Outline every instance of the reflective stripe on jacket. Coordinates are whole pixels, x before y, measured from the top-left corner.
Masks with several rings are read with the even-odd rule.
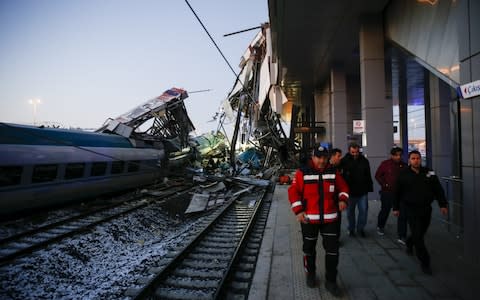
[[[328,166],[322,170],[314,168],[311,160],[308,166],[297,170],[291,185],[288,190],[288,195],[292,211],[296,214],[305,212],[307,219],[312,223],[328,223],[336,221],[338,217],[338,202],[343,201],[347,202],[349,197],[349,188],[339,171],[332,167]]]

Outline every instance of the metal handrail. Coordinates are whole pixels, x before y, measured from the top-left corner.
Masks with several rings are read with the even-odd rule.
[[[462,178],[461,180],[461,177],[453,175],[451,176],[445,176],[441,177],[442,180],[449,181],[457,182],[462,183],[464,182]]]
[[[464,208],[463,207],[463,203],[460,203],[451,197],[450,192],[450,184],[463,184],[463,179],[458,176],[453,175],[451,176],[445,176],[439,177],[447,183],[449,183],[446,188],[447,200],[449,204],[450,207],[456,207],[460,209]],[[463,226],[459,224],[453,223],[451,220],[450,211],[446,219],[442,218],[437,218],[439,221],[447,225],[449,229],[448,229],[450,232],[450,228],[453,227],[457,229],[457,234],[459,234],[463,233]]]

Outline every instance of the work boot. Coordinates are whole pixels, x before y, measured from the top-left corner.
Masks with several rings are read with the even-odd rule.
[[[406,250],[406,252],[408,256],[412,256],[414,255],[413,251],[413,247],[410,246],[409,248],[407,245]]]
[[[334,282],[326,280],[325,283],[325,287],[330,294],[335,297],[338,298],[342,296],[342,292],[338,285]]]
[[[366,236],[366,235],[363,229],[362,229],[358,231],[359,235],[363,238],[367,237]]]
[[[306,278],[306,282],[308,287],[311,288],[315,288],[316,286],[316,275],[313,273],[307,273]]]
[[[414,252],[413,254],[413,242],[412,244],[411,239],[407,239],[406,242],[406,251],[407,255],[412,256],[413,256]]]
[[[308,287],[313,288],[316,286],[316,269],[315,262],[316,254],[312,255],[304,255],[304,265],[307,277],[306,279]]]
[[[433,273],[431,268],[430,265],[428,265],[422,264],[421,268],[422,268],[423,273],[427,275],[432,275]]]

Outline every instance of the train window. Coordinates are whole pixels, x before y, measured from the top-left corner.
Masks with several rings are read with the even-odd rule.
[[[91,172],[91,176],[101,176],[105,175],[107,167],[107,162],[94,162],[93,164],[92,162]]]
[[[0,166],[0,187],[14,185],[20,184],[21,180],[21,177],[23,169],[21,166]]]
[[[65,179],[73,179],[83,177],[85,166],[85,164],[83,163],[70,163],[66,165],[65,174]]]
[[[139,171],[140,167],[140,161],[130,161],[128,164],[127,172],[135,172]]]
[[[124,169],[124,162],[122,161],[113,161],[112,164],[111,173],[114,174],[122,173]]]
[[[52,165],[38,165],[34,166],[34,168],[32,178],[32,183],[36,183],[52,181],[56,179],[57,175],[57,173],[58,165],[50,164]]]

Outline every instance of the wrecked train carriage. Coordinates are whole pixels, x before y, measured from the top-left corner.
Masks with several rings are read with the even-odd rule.
[[[114,133],[128,138],[136,143],[140,146],[143,144],[165,150],[166,155],[158,164],[163,168],[168,169],[175,168],[190,158],[182,151],[189,146],[189,133],[196,129],[189,117],[185,107],[184,101],[188,96],[187,91],[177,88],[171,88],[158,97],[151,99],[120,116],[114,119],[108,119],[102,127],[96,132],[103,132]]]
[[[290,164],[293,159],[295,144],[291,139],[287,138],[281,122],[282,117],[289,122],[288,117],[284,110],[284,105],[288,100],[278,82],[278,63],[272,52],[270,29],[268,24],[264,24],[261,30],[253,40],[242,57],[240,64],[241,70],[227,100],[223,104],[224,118],[233,119],[232,109],[236,110],[235,127],[232,139],[230,153],[230,162],[235,168],[237,143],[241,144],[243,149],[247,147],[254,147],[263,154],[264,159],[263,166],[281,165],[285,166]]]

